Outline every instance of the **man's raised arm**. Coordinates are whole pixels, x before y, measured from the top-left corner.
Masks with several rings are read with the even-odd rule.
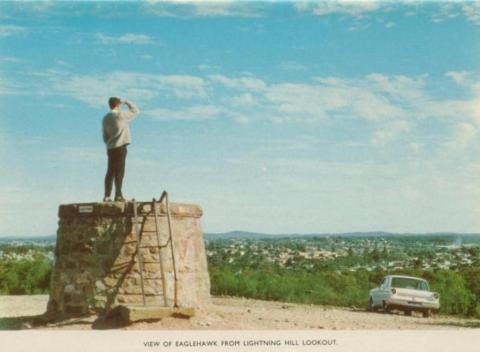
[[[129,111],[123,111],[120,113],[121,117],[129,121],[131,120],[140,113],[139,109],[134,104],[129,101],[125,99],[125,100],[122,101],[123,104],[127,105]]]

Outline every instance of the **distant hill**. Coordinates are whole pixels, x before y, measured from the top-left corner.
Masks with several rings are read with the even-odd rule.
[[[464,240],[480,241],[480,234],[474,233],[468,233],[468,234],[448,232],[428,233],[395,233],[378,231],[366,232],[329,233],[320,233],[300,234],[296,233],[284,234],[269,234],[236,230],[223,233],[205,233],[204,238],[208,241],[234,239],[249,239],[253,240],[268,239],[297,238],[320,237],[337,237],[356,238],[379,237],[397,237],[418,236],[441,237],[455,237]],[[12,236],[0,237],[0,243],[10,243],[17,242],[26,243],[55,244],[56,240],[56,235],[50,235],[46,236],[30,236],[26,237]]]
[[[56,235],[50,235],[46,236],[30,236],[24,237],[14,236],[10,236],[0,237],[0,243],[10,243],[14,242],[29,243],[35,243],[48,244],[50,243],[55,244],[56,240]]]
[[[447,237],[459,237],[463,239],[476,237],[480,237],[480,234],[475,234],[471,233],[467,234],[449,232],[429,233],[395,233],[379,231],[365,232],[330,233],[321,233],[299,234],[291,233],[293,234],[270,234],[242,231],[230,231],[232,232],[220,233],[205,233],[204,238],[209,241],[215,240],[236,239],[251,239],[255,240],[262,239],[298,238],[313,237],[345,237],[349,238],[386,237],[395,237],[399,236],[403,237],[412,236]]]
[[[230,231],[232,232],[220,233],[205,233],[203,237],[207,240],[232,239],[255,239],[274,238],[283,237],[283,235],[279,235],[259,233],[242,231]]]

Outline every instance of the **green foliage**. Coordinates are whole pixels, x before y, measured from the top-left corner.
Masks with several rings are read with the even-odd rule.
[[[469,312],[469,308],[471,304],[471,294],[466,287],[464,279],[459,273],[447,270],[440,270],[432,274],[430,281],[432,290],[440,294],[441,306],[442,312],[449,314],[465,315]]]
[[[30,258],[26,259],[20,255],[18,259],[2,259],[0,262],[0,294],[20,295],[25,294],[39,294],[48,292],[50,278],[52,270],[52,261],[44,256],[45,249],[40,249],[30,246],[21,246],[14,248],[3,248],[6,252],[20,254],[33,253]]]

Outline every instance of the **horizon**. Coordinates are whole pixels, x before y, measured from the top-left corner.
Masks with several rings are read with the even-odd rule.
[[[328,232],[322,233],[267,233],[239,230],[234,230],[220,233],[216,232],[203,232],[203,235],[226,235],[238,233],[250,235],[280,236],[296,236],[300,237],[311,236],[313,237],[318,236],[323,236],[330,237],[328,236],[357,235],[366,235],[367,238],[369,234],[381,234],[397,236],[399,235],[406,236],[480,236],[480,231],[479,233],[441,232],[422,232],[416,233],[412,232],[406,233],[400,233],[385,231],[352,231],[340,233],[332,233]],[[47,235],[34,235],[22,236],[0,235],[0,240],[5,239],[43,239],[58,236],[54,233]]]
[[[232,228],[253,228],[260,233],[327,233],[372,232],[371,228],[382,228],[391,233],[480,233],[480,3],[476,2],[281,2],[102,2],[0,2],[0,161],[5,171],[0,174],[0,236],[24,237],[56,232],[59,204],[99,201],[103,198],[103,180],[106,169],[106,157],[100,129],[109,96],[128,98],[140,108],[140,115],[131,123],[132,141],[128,151],[124,189],[126,198],[149,199],[167,189],[173,202],[197,203],[203,208],[202,225],[206,233],[226,233]]]

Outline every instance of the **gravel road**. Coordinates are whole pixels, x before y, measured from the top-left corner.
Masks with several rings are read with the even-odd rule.
[[[273,302],[229,297],[213,297],[211,304],[197,310],[196,314],[192,319],[174,318],[167,318],[153,322],[138,322],[122,329],[135,330],[141,330],[170,329],[174,330],[191,329],[207,329],[211,330],[232,329],[252,329],[256,330],[275,329],[294,329],[298,330],[311,329],[343,330],[412,329],[441,329],[480,328],[480,320],[441,316],[426,318],[419,316],[406,317],[401,314],[370,313],[360,309],[354,309]],[[42,314],[45,310],[48,299],[48,295],[33,295],[29,296],[0,296],[0,329],[18,329],[25,325],[34,316]],[[96,317],[69,320],[63,324],[36,328],[47,329],[70,329],[79,330],[92,329],[92,324]]]

